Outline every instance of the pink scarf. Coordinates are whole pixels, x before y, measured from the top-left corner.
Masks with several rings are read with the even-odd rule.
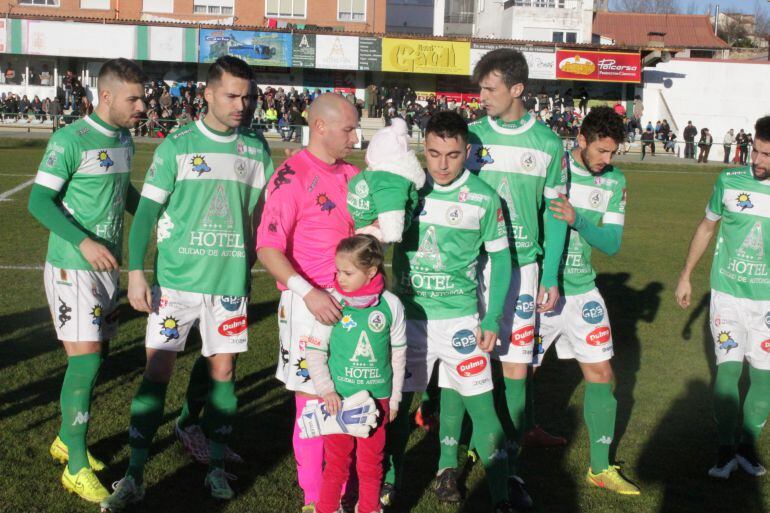
[[[379,301],[379,297],[384,289],[384,279],[382,275],[378,273],[368,284],[355,291],[350,292],[342,290],[335,276],[334,286],[335,290],[342,296],[345,303],[355,308],[367,308],[374,305]]]

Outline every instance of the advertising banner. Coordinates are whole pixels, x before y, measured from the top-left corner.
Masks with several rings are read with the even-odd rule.
[[[218,57],[225,55],[232,55],[240,58],[252,65],[290,67],[292,63],[292,35],[287,33],[207,29],[200,29],[199,62],[204,63],[214,62]]]
[[[470,43],[461,41],[418,40],[385,38],[382,41],[382,71],[454,75],[468,75],[470,68]]]
[[[528,64],[529,70],[529,79],[556,80],[556,65],[555,52],[554,48],[542,47],[533,47],[474,44],[470,51],[470,69],[469,74],[473,74],[473,70],[480,59],[487,53],[492,50],[499,48],[510,48],[518,50],[522,52]]]
[[[136,43],[136,27],[132,25],[116,25],[28,20],[27,25],[27,53],[33,55],[45,55],[70,57],[113,58],[121,57],[135,59]]]
[[[316,35],[316,60],[315,64],[316,68],[325,69],[354,70],[358,70],[359,54],[359,44],[358,37],[352,36],[326,35]]]
[[[358,69],[362,71],[380,71],[382,66],[382,41],[380,38],[370,37],[359,37],[359,58]]]
[[[292,42],[292,67],[309,68],[315,67],[316,45],[316,34],[294,34]]]
[[[641,61],[639,53],[618,53],[571,50],[556,50],[556,78],[561,79],[589,81],[639,83],[641,79]]]

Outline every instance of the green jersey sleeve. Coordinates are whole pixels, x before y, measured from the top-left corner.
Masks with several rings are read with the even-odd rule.
[[[35,183],[57,191],[60,191],[80,166],[81,151],[76,141],[63,131],[55,132],[50,139],[39,167]]]
[[[142,196],[151,200],[159,204],[164,205],[175,188],[178,166],[176,159],[176,150],[172,141],[168,138],[155,151],[152,162],[146,174],[145,181],[142,191]]]
[[[492,195],[485,207],[485,211],[481,219],[480,227],[484,244],[484,249],[489,253],[494,253],[505,249],[509,247],[504,215],[500,200],[497,195]]]
[[[566,194],[567,189],[566,187],[567,183],[568,169],[567,158],[560,147],[555,147],[548,153],[552,156],[547,168],[544,192],[545,199],[553,199],[557,198],[559,193]]]
[[[626,179],[622,174],[618,173],[617,180],[617,184],[613,187],[611,196],[608,202],[607,210],[602,217],[602,222],[604,225],[613,224],[624,226],[627,197]]]
[[[720,174],[715,183],[712,194],[706,209],[706,218],[712,221],[717,221],[722,218],[723,212],[724,183],[723,180],[724,175]]]

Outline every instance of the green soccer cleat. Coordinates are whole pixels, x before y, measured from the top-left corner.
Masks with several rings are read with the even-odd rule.
[[[58,435],[52,443],[49,449],[50,454],[53,459],[61,464],[67,464],[69,457],[69,453],[67,445],[63,442]],[[87,453],[88,461],[92,470],[96,472],[103,471],[106,467],[105,463],[96,458],[88,450]]]
[[[113,493],[100,502],[101,512],[117,512],[123,509],[129,505],[143,500],[145,493],[145,489],[144,485],[137,485],[133,477],[127,476],[112,485],[113,489]]]
[[[86,501],[98,503],[109,496],[109,492],[102,485],[92,469],[88,468],[82,468],[73,476],[65,466],[61,479],[62,484],[67,491],[77,495]]]
[[[590,485],[616,492],[622,495],[640,495],[640,491],[638,487],[622,476],[619,471],[619,466],[611,465],[606,470],[594,475],[589,467],[586,479]]]
[[[231,500],[235,495],[227,480],[236,478],[231,474],[226,473],[223,468],[215,468],[208,472],[204,481],[204,486],[210,488],[211,496],[216,499],[225,500]]]

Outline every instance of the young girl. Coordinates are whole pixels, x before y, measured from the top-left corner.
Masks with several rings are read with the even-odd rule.
[[[342,319],[333,326],[316,325],[306,343],[306,355],[309,371],[317,392],[324,400],[330,414],[335,415],[340,409],[342,400],[362,390],[368,391],[378,404],[381,414],[381,423],[366,439],[343,434],[324,435],[324,466],[320,498],[316,505],[316,513],[335,513],[339,508],[343,487],[347,480],[354,450],[359,484],[359,500],[356,511],[360,513],[375,513],[381,511],[379,501],[386,424],[395,418],[400,400],[405,368],[406,339],[403,306],[396,296],[385,290],[384,258],[382,248],[376,237],[361,234],[342,240],[336,250],[335,263],[337,270],[334,295],[343,306]]]

